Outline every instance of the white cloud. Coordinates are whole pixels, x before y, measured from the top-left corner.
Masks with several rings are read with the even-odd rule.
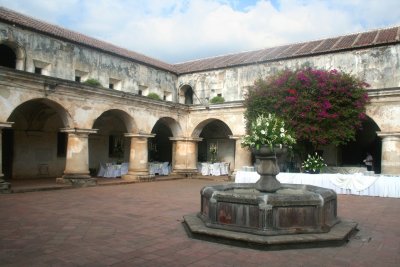
[[[400,25],[400,17],[398,13],[400,2],[396,0],[342,0],[331,1],[311,0],[276,0],[272,2],[264,0],[255,1],[221,0],[150,0],[146,1],[110,0],[0,0],[1,5],[38,18],[115,44],[171,63],[235,52],[257,49],[284,44],[324,38],[375,28]]]

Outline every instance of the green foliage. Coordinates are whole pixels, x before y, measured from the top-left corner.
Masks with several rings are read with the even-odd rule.
[[[313,155],[308,154],[308,156],[306,160],[302,163],[302,168],[307,172],[319,172],[323,167],[327,166],[325,163],[323,158],[316,153]]]
[[[247,128],[248,132],[251,124],[261,114],[275,113],[286,121],[294,131],[298,142],[309,142],[316,150],[320,145],[329,144],[339,145],[355,139],[356,131],[361,127],[362,121],[366,118],[365,107],[369,100],[364,88],[370,86],[351,75],[334,70],[329,71],[305,68],[295,71],[285,70],[268,79],[256,81],[245,97]]]
[[[156,93],[150,93],[146,96],[149,98],[156,100],[161,100],[160,96]]]
[[[250,131],[249,135],[245,135],[241,143],[243,147],[250,147],[260,149],[260,147],[265,145],[270,147],[272,149],[277,146],[286,146],[290,147],[297,142],[296,141],[292,133],[288,132],[285,128],[285,122],[281,119],[277,117],[273,114],[268,114],[266,117],[262,114],[257,117],[257,119],[251,122]]]
[[[83,84],[95,87],[100,87],[102,86],[100,82],[98,80],[91,78],[92,79],[87,79],[87,80],[83,82]]]
[[[220,104],[225,102],[225,99],[221,96],[217,96],[213,97],[210,101],[211,104]]]

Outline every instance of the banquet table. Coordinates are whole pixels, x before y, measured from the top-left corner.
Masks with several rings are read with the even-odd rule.
[[[98,177],[111,178],[121,177],[123,175],[127,174],[128,172],[129,163],[116,164],[110,163],[106,163],[104,164],[100,164],[100,168],[98,173],[97,175]]]
[[[229,163],[225,162],[217,162],[213,163],[209,162],[199,162],[198,165],[198,171],[203,175],[210,175],[215,176],[228,175],[229,173]]]
[[[400,198],[400,176],[376,175],[365,175],[361,173],[349,174],[330,174],[326,173],[318,174],[294,173],[284,173],[282,172],[277,175],[277,179],[282,183],[299,184],[307,184],[332,189],[338,194],[350,194],[366,196],[393,197]],[[235,183],[255,183],[259,178],[259,174],[255,172],[237,171],[235,178]]]
[[[158,174],[159,175],[169,175],[170,171],[170,169],[169,162],[149,162],[149,173],[152,175]]]

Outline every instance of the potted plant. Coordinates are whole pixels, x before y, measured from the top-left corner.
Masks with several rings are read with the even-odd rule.
[[[251,123],[249,129],[248,128],[249,133],[243,137],[242,146],[251,148],[255,150],[265,149],[269,149],[273,151],[287,147],[291,148],[292,145],[296,143],[296,141],[292,134],[286,128],[284,120],[281,119],[274,114],[270,113],[266,115],[261,114]]]
[[[312,155],[308,154],[308,156],[306,160],[302,163],[302,168],[303,168],[305,172],[315,174],[320,172],[323,167],[327,166],[324,161],[324,160],[316,151],[314,155]]]
[[[276,156],[285,152],[286,149],[296,143],[295,139],[285,126],[285,122],[274,114],[265,115],[261,114],[255,120],[250,123],[250,127],[248,128],[249,134],[245,135],[241,143],[243,147],[249,147],[253,152],[258,162],[257,167],[257,171],[260,175],[260,179],[256,182],[255,187],[258,190],[264,192],[274,192],[280,188],[281,186],[280,182],[276,179],[276,176],[279,172],[279,168],[277,163]]]

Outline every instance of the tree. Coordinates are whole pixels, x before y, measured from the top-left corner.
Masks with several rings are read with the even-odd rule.
[[[245,117],[247,121],[247,129],[252,121],[256,119],[259,114],[275,113],[286,121],[295,133],[298,142],[311,142],[315,151],[320,145],[329,144],[339,145],[355,139],[356,131],[361,128],[362,121],[366,119],[365,108],[369,100],[365,88],[370,85],[349,74],[334,70],[328,71],[309,68],[305,68],[295,71],[285,70],[267,79],[258,79],[245,97],[244,103],[246,108]]]

